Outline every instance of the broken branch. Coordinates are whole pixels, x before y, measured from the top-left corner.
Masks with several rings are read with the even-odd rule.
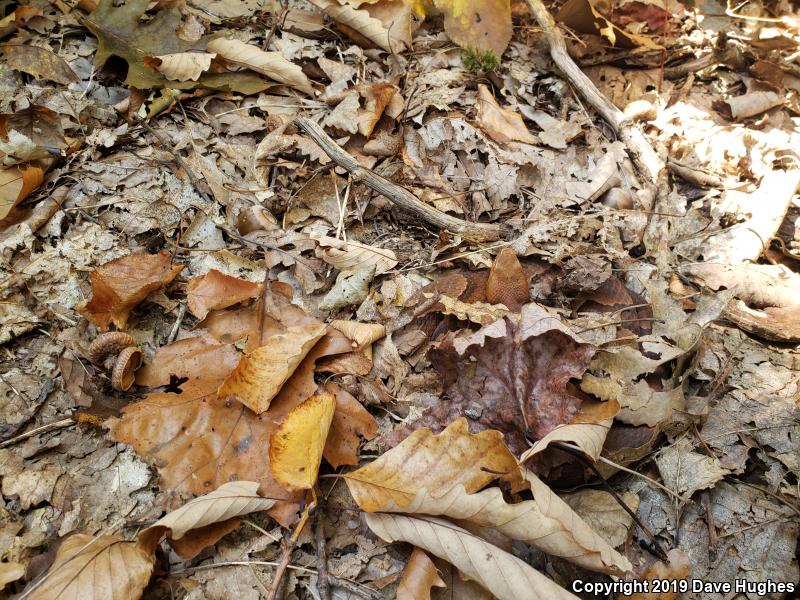
[[[474,242],[496,241],[502,237],[501,225],[485,223],[473,223],[450,216],[424,203],[408,190],[361,166],[356,159],[339,146],[318,124],[307,118],[297,118],[292,123],[303,130],[336,164],[349,172],[354,181],[363,183],[372,190],[386,197],[394,204],[420,218],[430,224]]]

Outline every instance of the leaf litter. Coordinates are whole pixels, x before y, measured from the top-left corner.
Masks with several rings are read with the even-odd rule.
[[[0,252],[2,256],[0,422],[0,586],[24,598],[211,598],[573,598],[573,580],[688,579],[710,581],[797,582],[798,498],[798,222],[797,29],[787,2],[727,9],[712,0],[696,7],[574,0],[547,8],[541,2],[344,0],[159,3],[84,0],[74,7],[58,2],[6,6],[0,27]],[[764,597],[791,597],[791,591],[771,590]]]

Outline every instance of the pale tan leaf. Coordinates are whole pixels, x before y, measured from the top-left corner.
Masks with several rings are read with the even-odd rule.
[[[313,395],[291,411],[271,438],[269,450],[270,466],[277,481],[291,488],[300,489],[311,489],[316,482],[319,466],[336,407],[336,400],[333,394],[325,392]]]
[[[446,587],[440,576],[433,562],[423,551],[415,547],[405,567],[396,595],[397,600],[430,600],[431,587]]]
[[[246,67],[256,72],[313,96],[313,89],[309,80],[300,67],[287,60],[280,52],[266,52],[255,46],[235,39],[217,38],[208,43],[207,50],[235,64]]]
[[[161,55],[153,57],[149,60],[145,57],[145,64],[154,68],[164,75],[166,78],[175,81],[197,81],[202,73],[210,69],[211,61],[217,54],[201,52],[185,52],[180,53]],[[157,59],[153,62],[152,58]]]
[[[481,302],[466,303],[448,296],[442,295],[439,299],[443,314],[454,315],[460,320],[465,321],[470,321],[480,325],[488,325],[507,315],[510,311],[503,304],[492,304]]]
[[[589,489],[581,489],[574,493],[563,495],[562,499],[599,535],[613,547],[618,547],[625,543],[628,537],[629,530],[633,522],[632,518],[609,492],[601,490]],[[623,502],[635,513],[639,506],[639,497],[631,492],[626,492],[620,496]]]
[[[331,327],[341,332],[354,343],[354,351],[361,350],[366,348],[376,341],[384,337],[386,332],[384,325],[376,323],[364,323],[356,321],[340,320],[335,320],[330,323]]]
[[[398,53],[408,48],[408,43],[404,38],[404,28],[388,29],[381,20],[372,16],[366,9],[357,9],[347,4],[342,6],[335,0],[311,0],[312,3],[340,24],[356,32],[373,44],[389,52]]]
[[[521,560],[478,537],[444,520],[432,518],[414,518],[406,516],[378,513],[366,515],[367,524],[376,535],[387,542],[401,541],[410,543],[452,564],[465,576],[479,583],[501,600],[576,600],[576,596],[565,590]]]
[[[312,237],[320,244],[319,255],[324,261],[341,271],[357,271],[365,269],[371,265],[375,265],[375,276],[385,274],[396,266],[398,262],[395,253],[391,250],[376,247],[352,241],[347,242],[326,236],[314,235]]]
[[[313,322],[289,328],[283,333],[272,335],[262,341],[263,345],[244,356],[219,388],[217,397],[234,396],[256,413],[264,412],[289,378],[314,345],[325,335],[326,327],[323,323]]]
[[[0,592],[9,583],[19,580],[25,575],[26,569],[24,564],[16,562],[2,562],[0,565]]]
[[[502,457],[511,454],[504,448],[494,448],[488,444],[498,432],[485,431],[477,435],[467,434],[465,419],[460,419],[438,436],[431,435],[429,430],[419,430],[377,460],[344,477],[352,496],[362,510],[443,516],[484,526],[491,526],[504,535],[533,545],[544,552],[567,559],[588,569],[619,575],[631,569],[630,563],[603,540],[566,504],[532,473],[524,469],[520,472],[534,494],[534,500],[511,504],[506,503],[500,488],[490,488],[477,493],[471,493],[482,481],[479,477],[481,473],[503,472],[509,470]]]
[[[705,455],[694,451],[692,442],[684,436],[674,444],[663,449],[655,456],[655,460],[665,485],[675,492],[689,496],[698,490],[710,488],[729,474],[730,470],[723,467],[721,462],[715,457]]]
[[[140,598],[152,574],[155,558],[151,549],[142,547],[139,543],[127,541],[116,535],[108,535],[95,538],[84,534],[75,534],[66,539],[60,546],[54,563],[46,574],[40,585],[32,584],[28,600],[78,599],[83,600],[135,600]]]
[[[174,540],[181,539],[188,531],[226,520],[230,518],[268,509],[272,507],[276,501],[272,499],[264,498],[258,495],[259,483],[247,481],[232,481],[224,484],[210,493],[193,499],[181,507],[167,514],[142,533],[144,536],[149,531],[165,528],[169,530],[169,537]]]
[[[530,144],[537,144],[538,140],[526,127],[520,114],[500,107],[489,89],[481,83],[478,87],[477,108],[478,112],[477,116],[478,124],[495,141],[502,144],[512,141],[518,141]]]

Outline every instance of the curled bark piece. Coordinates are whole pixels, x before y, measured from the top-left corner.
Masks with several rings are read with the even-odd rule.
[[[126,348],[137,345],[133,337],[126,333],[122,332],[107,332],[97,336],[88,348],[87,356],[92,363],[96,365],[102,365],[107,358],[117,355]]]
[[[119,354],[112,370],[111,379],[112,386],[115,390],[122,391],[126,391],[130,389],[134,382],[135,378],[135,371],[142,365],[142,353],[140,349],[134,346],[130,346],[123,349]]]
[[[504,236],[500,225],[487,223],[473,223],[450,216],[423,202],[406,189],[361,166],[356,159],[345,151],[315,122],[306,118],[297,118],[292,123],[308,134],[337,165],[347,170],[355,182],[360,182],[382,195],[401,208],[415,215],[430,224],[458,235],[473,242],[495,241]]]

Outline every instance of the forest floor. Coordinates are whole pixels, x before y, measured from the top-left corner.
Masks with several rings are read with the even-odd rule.
[[[650,0],[569,0],[547,6],[558,26],[536,12],[540,0],[453,0],[413,5],[397,1],[208,0],[0,2],[0,398],[0,598],[343,599],[618,598],[620,592],[591,594],[586,582],[675,580],[674,588],[632,598],[785,598],[800,578],[800,155],[800,21],[792,1],[682,4]],[[551,52],[563,39],[568,53]]]

